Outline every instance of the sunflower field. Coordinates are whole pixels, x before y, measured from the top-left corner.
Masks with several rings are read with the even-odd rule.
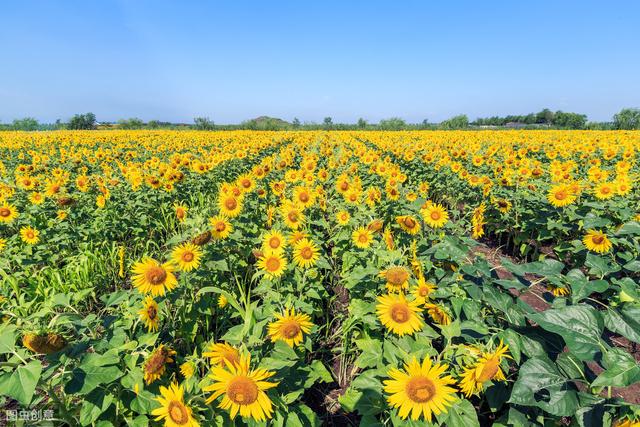
[[[640,131],[424,131],[386,132],[126,131],[0,132],[0,419],[19,425],[32,425],[14,414],[32,410],[49,414],[36,425],[170,427],[246,425],[301,426],[338,425],[385,426],[639,426],[640,417]]]

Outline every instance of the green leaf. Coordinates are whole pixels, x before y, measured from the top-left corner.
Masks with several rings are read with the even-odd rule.
[[[540,325],[544,329],[550,332],[556,333],[562,337],[572,353],[582,360],[594,360],[595,356],[601,351],[601,337],[603,330],[603,321],[601,316],[594,308],[584,305],[578,305],[576,306],[570,306],[554,309],[549,309],[541,313],[529,314],[529,318]]]
[[[628,222],[624,224],[617,230],[615,234],[616,236],[631,235],[640,235],[640,223],[635,221],[631,221],[633,222]]]
[[[83,400],[82,406],[80,412],[80,423],[84,426],[89,425],[97,420],[101,414],[107,410],[115,398],[110,394],[105,394],[105,392],[101,390],[94,390],[86,396]]]
[[[108,384],[118,379],[122,376],[122,373],[118,367],[114,366],[85,366],[76,368],[72,372],[72,377],[69,382],[65,385],[65,393],[71,393],[86,394],[91,392],[100,385],[104,384]]]
[[[625,387],[640,381],[640,366],[631,355],[620,349],[614,348],[607,352],[603,361],[607,368],[592,382],[592,387],[601,387],[606,386]]]
[[[28,406],[31,402],[42,371],[42,366],[39,360],[31,360],[28,364],[19,366],[12,372],[3,373],[0,377],[0,389],[4,395],[8,396],[16,400],[24,406]]]
[[[15,350],[15,344],[17,336],[17,327],[12,324],[3,324],[0,328],[0,354],[11,353]]]
[[[370,338],[363,338],[355,341],[356,345],[362,352],[355,362],[356,366],[362,368],[375,367],[381,361],[382,347],[382,343],[378,340]]]
[[[620,266],[611,262],[607,258],[600,256],[596,255],[592,253],[588,253],[585,262],[585,266],[590,268],[589,273],[590,274],[603,277],[611,273],[616,272],[620,270]]]
[[[640,328],[636,325],[631,324],[621,315],[614,309],[609,306],[604,315],[604,320],[606,328],[613,332],[617,333],[634,342],[640,343]]]
[[[446,425],[449,427],[478,427],[480,426],[475,408],[468,400],[462,399],[453,404],[447,411]]]
[[[569,388],[568,379],[561,374],[553,363],[546,357],[537,357],[528,360],[520,367],[517,381],[514,384],[509,402],[521,405],[538,407],[553,415],[560,416],[568,416],[574,413],[578,405],[577,393]]]

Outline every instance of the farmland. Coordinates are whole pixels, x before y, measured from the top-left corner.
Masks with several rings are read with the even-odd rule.
[[[51,411],[54,424],[107,426],[312,425],[599,425],[629,425],[640,416],[640,196],[640,131],[289,131],[110,131],[0,132],[0,404],[7,409],[25,408]]]

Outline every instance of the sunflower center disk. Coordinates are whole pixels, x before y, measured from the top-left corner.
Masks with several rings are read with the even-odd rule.
[[[498,361],[494,357],[485,363],[480,374],[477,378],[477,381],[483,383],[490,380],[497,374],[499,366]]]
[[[0,216],[3,217],[9,217],[11,213],[11,211],[7,208],[0,208]]]
[[[237,203],[235,199],[231,198],[229,199],[227,199],[225,203],[225,207],[230,210],[232,210],[236,208],[237,207]]]
[[[394,304],[391,309],[391,317],[395,322],[400,323],[404,323],[408,320],[410,315],[409,310],[407,306],[403,304]]]
[[[432,220],[439,220],[440,218],[440,213],[436,211],[435,211],[431,213],[430,216]]]
[[[163,284],[167,277],[167,273],[162,267],[158,266],[154,266],[149,269],[146,273],[146,277],[149,283],[155,285]]]
[[[604,237],[602,236],[594,236],[592,239],[593,243],[597,245],[602,244],[604,240]]]
[[[175,401],[171,401],[169,405],[169,411],[168,409],[169,416],[173,422],[179,425],[187,424],[188,419],[188,415],[186,409],[182,403]]]
[[[276,237],[272,237],[269,241],[269,246],[273,249],[277,249],[280,245],[280,239]]]
[[[414,402],[421,403],[425,403],[431,400],[435,394],[435,386],[431,380],[425,377],[414,377],[407,382],[406,387],[406,393],[409,398]]]
[[[295,338],[300,332],[301,330],[299,325],[295,322],[289,322],[282,326],[282,333],[286,338],[291,339]]]
[[[280,267],[280,262],[277,258],[273,257],[272,257],[267,260],[266,265],[268,271],[277,271]]]
[[[189,262],[193,261],[194,257],[194,254],[191,252],[187,252],[182,255],[182,260],[185,262]]]
[[[157,311],[155,307],[154,306],[150,306],[147,310],[147,314],[149,318],[149,319],[153,320],[155,319],[157,315]]]
[[[313,255],[312,249],[308,247],[304,247],[300,252],[300,255],[305,259],[310,259]]]
[[[249,405],[255,402],[258,396],[258,388],[252,379],[244,377],[237,377],[232,379],[229,385],[228,384],[227,394],[230,399],[237,404],[245,405]]]

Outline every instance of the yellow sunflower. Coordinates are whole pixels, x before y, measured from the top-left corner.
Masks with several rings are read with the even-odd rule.
[[[0,238],[0,251],[3,251],[7,244],[7,243],[6,239],[2,238]]]
[[[555,207],[563,207],[567,206],[571,204],[576,200],[576,196],[568,185],[560,184],[552,187],[549,191],[547,195],[547,200]]]
[[[185,379],[188,379],[192,377],[195,373],[196,368],[193,362],[189,361],[186,361],[180,365],[180,371],[182,375]]]
[[[202,250],[197,246],[190,243],[184,243],[177,247],[172,251],[171,258],[172,262],[183,272],[188,272],[198,268],[202,254]]]
[[[612,244],[605,233],[593,229],[589,229],[583,240],[585,247],[590,251],[602,254],[609,252],[612,248]]]
[[[157,332],[159,325],[159,312],[158,305],[155,301],[151,296],[146,296],[143,302],[143,308],[138,312],[140,316],[140,320],[143,321],[149,332]]]
[[[227,194],[221,193],[218,200],[218,206],[220,210],[220,214],[229,218],[234,218],[241,214],[242,208],[242,197],[237,197],[232,194]]]
[[[314,242],[309,239],[304,238],[295,243],[293,247],[293,260],[295,264],[303,268],[308,268],[314,266],[318,260],[320,256],[319,249]]]
[[[282,276],[287,266],[287,258],[281,253],[277,253],[269,252],[264,254],[259,259],[257,263],[258,268],[265,272],[269,278],[276,278]]]
[[[34,192],[30,194],[29,198],[30,202],[34,205],[41,205],[45,202],[45,197],[42,193],[38,192]]]
[[[132,271],[134,275],[132,279],[132,283],[141,293],[146,294],[150,293],[154,296],[164,296],[166,292],[174,289],[177,285],[177,280],[173,273],[175,267],[170,263],[166,263],[162,264],[154,259],[147,257],[133,266]]]
[[[40,233],[37,229],[29,226],[20,228],[20,232],[21,240],[26,243],[30,245],[34,245],[38,243],[40,239],[39,237]]]
[[[185,221],[187,217],[188,207],[183,204],[175,203],[174,206],[174,211],[177,219],[181,223]]]
[[[199,427],[199,423],[193,417],[192,409],[184,403],[184,391],[183,387],[174,382],[168,388],[160,385],[160,391],[161,397],[156,397],[157,402],[162,406],[152,410],[151,414],[156,417],[154,421],[159,421],[164,420],[164,427]]]
[[[500,366],[503,358],[512,358],[507,354],[509,345],[504,345],[502,341],[493,352],[484,352],[476,361],[465,369],[460,382],[461,391],[468,397],[483,390],[484,386],[487,382],[492,380],[499,381],[507,381]]]
[[[423,319],[418,315],[421,311],[419,302],[415,301],[407,301],[403,294],[390,294],[377,297],[378,303],[376,306],[376,310],[378,317],[381,322],[387,329],[396,334],[401,336],[407,334],[411,334],[422,329],[424,325]]]
[[[436,285],[430,282],[427,282],[424,277],[420,276],[418,279],[418,283],[413,287],[412,292],[414,299],[424,305],[429,299],[430,294],[436,289]]]
[[[384,391],[388,394],[387,401],[394,408],[398,408],[398,415],[403,419],[407,419],[411,414],[411,419],[417,421],[422,415],[426,421],[431,422],[432,416],[447,412],[447,407],[452,405],[456,401],[455,388],[451,387],[456,382],[450,375],[443,376],[448,367],[446,364],[433,364],[428,357],[421,363],[413,357],[410,362],[405,364],[403,369],[391,369],[388,373],[390,379],[384,381]]]
[[[352,240],[356,247],[363,249],[369,248],[373,241],[373,233],[365,227],[360,227],[352,233]]]
[[[287,227],[293,230],[297,230],[303,224],[305,220],[305,216],[301,208],[291,203],[287,203],[282,207],[281,212],[282,216]]]
[[[496,208],[502,213],[507,213],[511,210],[512,206],[511,202],[505,199],[496,199],[495,204]]]
[[[275,387],[279,384],[265,381],[276,373],[262,369],[250,369],[250,355],[242,356],[239,362],[234,365],[227,363],[225,368],[214,366],[209,375],[213,380],[213,384],[203,387],[204,391],[214,393],[206,399],[206,403],[210,403],[219,397],[223,396],[218,408],[229,411],[233,420],[238,413],[243,417],[248,417],[258,421],[264,421],[271,418],[273,413],[273,403],[264,391]]]
[[[440,306],[436,304],[430,303],[425,303],[425,307],[427,310],[427,312],[433,320],[435,322],[441,325],[448,325],[451,323],[451,319],[448,313]]]
[[[386,280],[386,289],[390,292],[400,292],[404,290],[408,289],[408,284],[410,276],[410,272],[407,268],[400,266],[393,266],[379,273],[378,276]]]
[[[421,225],[417,219],[410,215],[400,216],[396,217],[396,221],[404,231],[411,235],[417,234],[421,229]]]
[[[0,223],[11,223],[19,214],[16,208],[12,205],[7,203],[0,205]]]
[[[339,225],[344,226],[348,224],[351,217],[350,213],[347,211],[339,211],[336,215],[336,220]]]
[[[441,228],[447,223],[449,218],[448,213],[445,209],[441,204],[428,203],[421,211],[424,220],[430,227],[435,228]]]
[[[225,368],[227,362],[228,363],[233,366],[239,363],[240,359],[240,353],[238,349],[224,342],[225,343],[217,343],[209,344],[206,349],[202,354],[205,357],[210,358],[210,364]]]
[[[209,222],[212,228],[212,237],[217,240],[221,240],[225,239],[230,235],[233,230],[233,226],[225,216],[220,215],[209,218]]]
[[[172,356],[176,354],[176,352],[162,344],[160,344],[151,354],[145,362],[143,367],[144,377],[146,384],[150,384],[161,377],[166,370],[166,364],[173,362]]]
[[[291,347],[297,346],[302,342],[303,334],[308,334],[314,325],[307,314],[296,314],[295,309],[285,310],[284,315],[274,314],[277,320],[268,324],[268,334],[271,340],[274,341],[281,340],[286,342]]]
[[[273,229],[266,233],[263,239],[262,247],[264,252],[269,252],[280,253],[286,248],[287,242],[285,237],[281,231]]]
[[[597,184],[594,190],[594,195],[599,199],[603,200],[611,198],[616,195],[617,189],[614,183],[606,182],[601,183]]]

